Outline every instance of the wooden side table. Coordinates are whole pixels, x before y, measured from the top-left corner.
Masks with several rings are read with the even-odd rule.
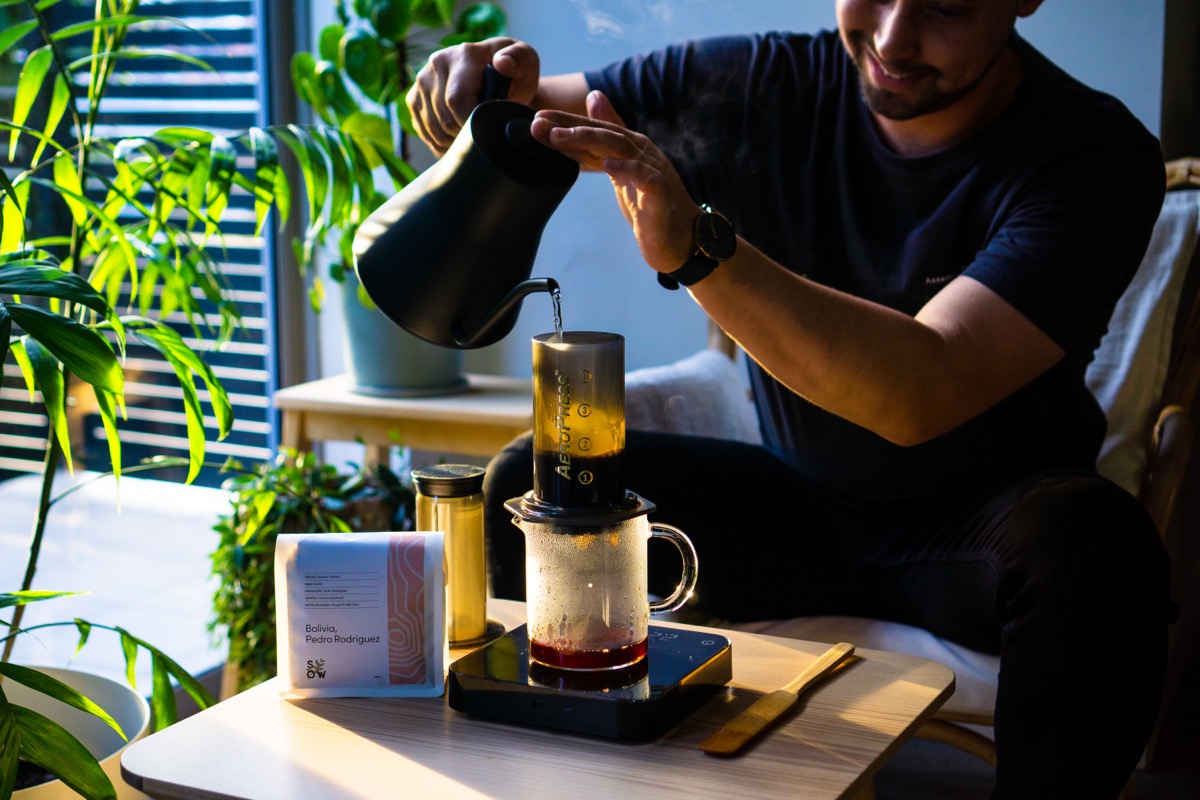
[[[532,382],[525,378],[468,374],[469,389],[459,394],[433,397],[395,398],[371,396],[353,392],[345,376],[335,376],[282,389],[273,394],[274,403],[282,413],[281,445],[307,451],[317,441],[365,441],[368,461],[386,463],[390,446],[489,457],[497,453],[509,441],[532,428]]]
[[[699,751],[698,744],[761,696],[784,685],[828,648],[826,644],[714,629],[732,640],[734,680],[672,729],[651,742],[635,743],[505,723],[454,711],[444,698],[342,698],[282,700],[275,678],[131,745],[121,758],[122,775],[132,786],[160,800],[267,800],[302,797],[308,800],[409,797],[446,799],[562,797],[583,800],[625,797],[660,798],[856,800],[872,796],[872,776],[953,692],[954,676],[948,667],[922,658],[866,649],[857,650],[852,662],[814,687],[772,730],[737,758],[714,758]],[[525,621],[524,604],[491,599],[488,615],[511,629]],[[669,623],[655,623],[694,630],[712,630]],[[469,650],[455,649],[452,660]]]

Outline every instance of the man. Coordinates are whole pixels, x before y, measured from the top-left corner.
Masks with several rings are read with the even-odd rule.
[[[751,379],[766,446],[630,432],[624,452],[629,488],[657,503],[658,517],[688,531],[701,557],[697,606],[729,620],[839,613],[891,618],[1002,656],[995,731],[999,756],[995,797],[1115,797],[1138,759],[1154,720],[1165,660],[1167,562],[1152,524],[1135,500],[1093,472],[1105,422],[1082,377],[1115,303],[1141,258],[1163,197],[1163,166],[1156,142],[1119,103],[1070,79],[1014,33],[1015,20],[1035,12],[1041,0],[838,0],[836,33],[727,38],[686,44],[581,75],[542,77],[534,49],[505,38],[435,54],[408,98],[419,133],[439,153],[447,148],[476,101],[485,63],[513,79],[509,97],[541,109],[532,129],[536,139],[607,175],[648,266],[676,280],[752,358]],[[501,510],[488,520],[498,596],[521,596],[520,538]],[[523,494],[532,481],[528,442],[507,449],[489,468],[489,505]]]

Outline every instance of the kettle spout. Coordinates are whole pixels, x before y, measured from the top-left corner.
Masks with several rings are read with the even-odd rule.
[[[479,346],[491,329],[517,308],[522,300],[529,294],[544,292],[554,294],[559,291],[559,284],[552,278],[537,278],[524,281],[509,291],[472,331],[465,332],[460,321],[455,321],[451,326],[451,333],[458,348],[469,349]]]

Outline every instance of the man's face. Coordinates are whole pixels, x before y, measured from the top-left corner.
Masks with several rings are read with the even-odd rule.
[[[1033,12],[1041,0],[837,0],[837,15],[841,38],[859,71],[863,96],[870,109],[878,116],[895,121],[905,121],[948,108],[969,94],[986,78],[1004,50],[1017,16],[1023,16]]]

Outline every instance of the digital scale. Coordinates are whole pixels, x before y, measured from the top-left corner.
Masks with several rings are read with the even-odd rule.
[[[549,668],[530,661],[526,626],[522,625],[453,663],[447,672],[448,702],[451,708],[483,717],[622,740],[649,740],[668,730],[732,679],[732,646],[727,638],[717,634],[650,625],[646,658],[630,667],[604,671],[572,671]]]

